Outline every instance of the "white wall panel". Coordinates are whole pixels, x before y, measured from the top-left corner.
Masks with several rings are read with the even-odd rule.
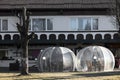
[[[71,19],[74,18],[83,17],[81,18],[88,17],[93,17],[98,18],[98,29],[101,30],[117,30],[115,23],[114,24],[115,21],[112,17],[108,16],[91,16],[87,15],[89,16],[31,16],[31,18],[52,18],[53,20],[53,31],[72,31],[70,27],[72,26],[70,26],[71,24]],[[16,25],[17,22],[19,22],[19,19],[16,17],[9,16],[7,17],[0,17],[1,18],[9,19],[8,20],[8,31],[16,31],[17,30]]]
[[[115,19],[113,17],[107,16],[100,16],[99,19],[99,30],[116,30],[117,28],[116,29]]]

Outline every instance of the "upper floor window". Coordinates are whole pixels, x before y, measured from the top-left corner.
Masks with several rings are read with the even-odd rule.
[[[85,30],[98,30],[98,18],[89,18],[85,17],[87,18],[72,18],[71,21],[71,29],[76,31]]]
[[[53,30],[53,23],[52,19],[40,18],[32,18],[30,21],[30,23],[29,27],[30,25],[29,30],[36,31],[40,31]]]
[[[0,19],[0,31],[7,31],[8,29],[8,20],[6,19]]]

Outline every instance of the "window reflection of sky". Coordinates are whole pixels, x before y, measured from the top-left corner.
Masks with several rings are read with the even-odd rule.
[[[84,30],[97,30],[98,28],[98,19],[97,18],[93,18],[87,17],[89,18],[71,18],[71,30],[77,31]]]

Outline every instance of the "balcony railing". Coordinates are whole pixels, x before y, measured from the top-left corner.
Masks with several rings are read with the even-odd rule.
[[[111,30],[113,31],[37,31],[36,30],[35,35],[36,33],[35,38],[40,40],[41,39],[46,38],[48,40],[52,38],[55,38],[56,40],[61,39],[65,39],[66,40],[71,39],[71,38],[76,40],[77,39],[85,39],[83,40],[88,39],[114,39],[119,38],[119,35],[117,31],[115,30]],[[0,38],[1,40],[10,39],[11,40],[16,39],[20,39],[20,36],[18,32],[14,31],[15,32],[12,31],[10,32],[0,32]]]

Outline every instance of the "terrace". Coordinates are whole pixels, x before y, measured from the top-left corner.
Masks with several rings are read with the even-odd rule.
[[[103,41],[107,40],[108,43],[108,39],[110,43],[110,41],[115,42],[115,41],[117,42],[119,38],[119,35],[116,30],[111,30],[113,31],[36,31],[35,34],[35,38],[32,40],[31,40],[34,44],[34,42],[41,43],[42,40],[42,44],[45,40],[46,41],[45,43],[48,41],[49,44],[49,41],[59,41],[59,42],[61,41],[70,42],[68,41],[72,42],[76,42],[76,41],[78,42],[82,40],[83,42],[86,41],[86,42],[89,41],[87,42],[92,41]],[[1,43],[5,43],[2,41],[5,41],[6,44],[7,42],[5,40],[9,40],[8,44],[9,43],[11,42],[9,41],[20,40],[20,36],[18,32],[14,32],[12,31],[10,32],[1,32],[0,37]]]

